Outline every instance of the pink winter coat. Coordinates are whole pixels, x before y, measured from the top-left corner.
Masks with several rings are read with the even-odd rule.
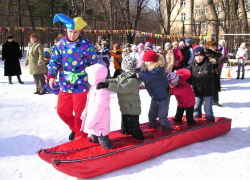
[[[137,68],[140,68],[143,62],[143,57],[145,53],[145,51],[141,52],[140,51],[138,58],[137,64]]]
[[[109,90],[105,88],[97,90],[96,87],[100,82],[105,82],[108,72],[106,67],[100,64],[96,64],[87,68],[86,71],[88,75],[88,78],[94,78],[94,83],[88,82],[92,84],[90,87],[87,98],[86,105],[81,117],[82,121],[81,131],[94,135],[99,136],[103,135],[104,136],[108,135],[110,131],[110,109],[109,105],[110,101],[110,94]]]
[[[186,81],[191,75],[191,73],[189,70],[185,69],[180,69],[175,72],[179,75],[180,78],[179,83],[176,87],[171,87],[173,91],[172,90],[172,95],[175,95],[177,102],[179,107],[184,108],[191,107],[195,105],[195,95],[191,87]]]
[[[174,54],[175,61],[177,61],[179,65],[178,67],[180,67],[180,63],[183,59],[184,58],[182,53],[180,49],[179,48],[177,49],[172,49],[172,51]]]

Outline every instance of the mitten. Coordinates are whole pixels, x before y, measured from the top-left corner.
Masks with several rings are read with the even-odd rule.
[[[108,85],[110,84],[101,82],[97,85],[96,89],[99,89],[97,90],[104,88],[108,88]]]
[[[126,79],[133,78],[137,78],[137,77],[136,73],[127,73],[124,75]]]

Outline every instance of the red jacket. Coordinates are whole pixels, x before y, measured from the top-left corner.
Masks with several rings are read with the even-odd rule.
[[[184,58],[182,53],[180,49],[179,48],[177,49],[172,49],[172,51],[174,54],[175,60],[179,62],[180,63],[183,59]]]
[[[179,107],[184,108],[191,107],[195,105],[195,95],[191,87],[186,81],[191,75],[191,73],[189,70],[185,69],[180,69],[175,72],[180,76],[179,84],[175,87],[171,86],[172,90],[172,95],[175,95],[177,102]]]

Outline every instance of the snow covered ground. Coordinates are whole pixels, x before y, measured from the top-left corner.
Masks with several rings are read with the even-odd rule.
[[[214,115],[217,116],[232,118],[232,128],[230,132],[219,137],[209,140],[192,144],[172,151],[150,160],[142,163],[93,178],[91,179],[102,179],[117,180],[115,179],[130,180],[141,179],[145,180],[162,179],[173,180],[178,179],[182,180],[189,179],[195,180],[197,179],[208,180],[212,179],[217,180],[250,180],[250,116],[250,72],[246,71],[245,80],[236,80],[236,67],[231,67],[231,74],[232,78],[225,78],[229,67],[223,68],[221,83],[222,83],[222,91],[220,94],[220,102],[224,107],[213,106]],[[59,118],[54,108],[57,102],[57,96],[52,94],[48,94],[40,96],[33,94],[35,91],[35,85],[33,81],[33,76],[28,74],[28,67],[23,67],[24,59],[21,60],[22,73],[21,77],[25,84],[22,85],[18,84],[16,77],[13,77],[13,85],[8,85],[8,78],[3,76],[3,61],[0,62],[0,180],[15,180],[19,179],[30,180],[67,180],[80,179],[68,176],[56,170],[49,164],[40,159],[35,152],[41,148],[49,148],[63,143],[68,142],[69,129]],[[120,113],[116,95],[115,93],[111,93],[111,131],[120,129]],[[140,90],[142,109],[142,113],[140,117],[140,123],[147,122],[147,115],[149,107],[150,98],[145,90]],[[175,99],[172,95],[169,110],[169,116],[171,117],[175,115],[177,104]]]

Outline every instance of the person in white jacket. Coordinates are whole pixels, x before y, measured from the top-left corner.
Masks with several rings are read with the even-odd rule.
[[[131,47],[132,51],[130,54],[130,57],[134,57],[132,58],[136,59],[137,63],[138,62],[138,58],[139,54],[137,51],[137,46],[136,45],[132,45],[132,49]]]
[[[240,74],[240,70],[242,67],[242,75],[241,79],[244,79],[245,69],[244,69],[246,61],[248,58],[248,50],[245,46],[245,45],[244,41],[240,46],[240,47],[237,52],[236,57],[236,59],[238,59],[237,63],[238,67],[238,71],[236,80],[237,79],[239,79]]]

